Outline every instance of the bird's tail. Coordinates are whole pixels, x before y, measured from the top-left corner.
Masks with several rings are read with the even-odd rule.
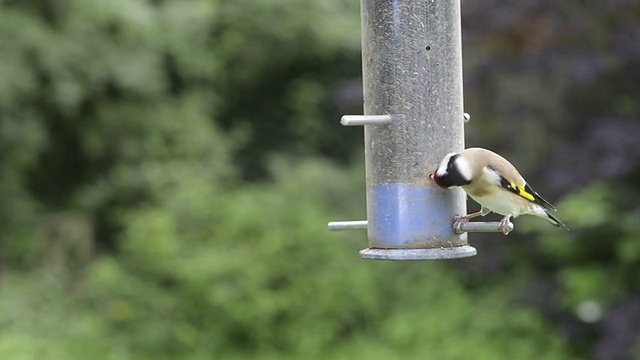
[[[550,212],[545,209],[544,208],[544,212],[546,216],[546,219],[554,225],[558,227],[560,227],[564,228],[569,231],[570,231],[570,229],[556,217],[550,213]]]

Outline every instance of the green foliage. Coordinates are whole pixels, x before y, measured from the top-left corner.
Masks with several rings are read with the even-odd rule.
[[[346,130],[336,131],[337,122],[343,111],[362,112],[360,101],[355,107],[338,109],[336,91],[340,84],[361,75],[359,3],[349,0],[315,1],[283,0],[271,1],[240,0],[221,2],[215,28],[215,40],[219,50],[219,59],[222,69],[216,89],[226,97],[219,104],[219,121],[225,129],[233,129],[244,134],[249,144],[240,148],[238,160],[245,177],[252,179],[265,177],[268,152],[285,152],[298,155],[325,154],[343,162],[361,138],[361,132]]]
[[[229,147],[228,142],[216,129],[204,114],[202,100],[196,98],[184,99],[170,99],[154,106],[123,102],[97,115],[91,127],[87,128],[82,137],[84,151],[90,163],[108,164],[108,172],[99,167],[100,177],[84,186],[76,196],[77,202],[91,209],[114,200],[127,205],[137,200],[154,201],[185,177],[218,182],[229,178],[233,172],[228,159]],[[120,119],[131,119],[135,115],[137,122],[125,122]]]
[[[215,4],[208,1],[154,3],[139,1],[71,1],[56,5],[50,2],[3,4],[0,13],[0,28],[10,41],[0,43],[0,56],[8,59],[8,66],[1,66],[0,97],[0,138],[3,149],[0,164],[0,195],[5,200],[0,206],[0,226],[8,230],[13,238],[0,242],[0,249],[7,262],[33,264],[34,249],[38,248],[35,231],[40,213],[73,208],[98,214],[98,242],[112,246],[116,212],[139,203],[155,201],[161,193],[182,177],[197,177],[218,181],[230,178],[235,170],[229,166],[232,140],[220,134],[211,118],[215,96],[211,90],[218,63],[208,34],[213,20]]]
[[[558,208],[572,228],[572,233],[544,231],[541,248],[548,259],[562,265],[557,274],[559,283],[562,287],[562,304],[570,309],[575,309],[579,303],[589,300],[596,300],[605,305],[613,304],[621,299],[625,294],[638,290],[637,280],[631,275],[640,269],[640,264],[635,227],[637,220],[637,214],[622,207],[615,208],[612,204],[624,204],[623,197],[637,196],[637,192],[631,189],[623,189],[618,193],[603,183],[596,183],[578,191],[566,198]]]
[[[619,324],[616,326],[635,326],[634,314],[635,298],[629,294],[637,294],[640,289],[636,274],[640,271],[640,260],[636,226],[638,217],[636,206],[639,193],[636,187],[617,183],[596,182],[571,194],[558,206],[558,211],[568,225],[572,228],[571,232],[558,231],[550,227],[533,226],[533,221],[519,221],[518,230],[538,234],[539,243],[536,267],[545,269],[536,273],[548,273],[555,285],[552,300],[545,300],[545,307],[566,313],[565,321],[583,325],[580,335],[571,346],[581,354],[589,354],[596,335],[592,329],[612,330],[604,326],[597,327],[591,323]],[[620,341],[625,342],[623,335],[616,333],[603,338],[615,335],[618,342],[609,337],[607,346],[618,346],[605,350],[630,357],[634,348],[620,345]],[[625,334],[634,332],[626,330]]]
[[[34,240],[35,234],[33,225],[36,221],[36,216],[39,206],[38,202],[33,198],[25,184],[27,180],[26,172],[33,167],[37,160],[38,151],[44,146],[44,136],[42,126],[33,118],[28,115],[24,118],[8,116],[0,116],[0,196],[3,200],[0,204],[0,228],[3,235],[0,241],[0,256],[20,264],[33,263],[38,245]]]
[[[83,358],[102,359],[128,359],[122,349],[114,348],[104,336],[106,331],[99,313],[88,311],[88,307],[76,301],[75,297],[69,296],[69,292],[75,296],[79,293],[79,289],[67,289],[63,278],[41,271],[35,271],[27,276],[13,274],[3,277],[3,291],[0,300],[1,322],[0,353],[3,357],[19,360],[44,359],[79,359]]]
[[[120,255],[99,257],[84,272],[67,279],[55,274],[46,276],[36,272],[28,276],[11,276],[0,299],[2,308],[0,324],[11,324],[10,317],[20,318],[25,310],[31,313],[22,326],[1,326],[0,331],[11,333],[9,340],[0,343],[0,354],[17,354],[32,343],[31,337],[49,333],[35,348],[61,358],[159,359],[242,358],[268,359],[273,358],[365,358],[379,354],[398,359],[492,359],[507,353],[517,353],[521,359],[568,359],[564,346],[536,311],[512,305],[509,291],[491,286],[476,294],[469,292],[445,263],[394,263],[357,260],[357,252],[362,246],[362,234],[330,234],[324,224],[339,211],[345,216],[357,216],[351,205],[353,189],[360,188],[361,168],[347,171],[322,161],[290,161],[280,158],[273,160],[276,182],[224,189],[200,178],[185,178],[162,195],[158,204],[131,209],[120,214],[122,245]],[[73,295],[49,308],[48,302],[66,293]],[[86,341],[70,344],[78,332]],[[35,320],[53,311],[47,322]],[[43,298],[28,292],[47,293]]]

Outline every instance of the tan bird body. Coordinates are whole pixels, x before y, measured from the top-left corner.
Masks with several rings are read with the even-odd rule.
[[[505,216],[501,222],[501,226],[504,232],[508,233],[507,227],[510,219],[526,214],[538,216],[546,219],[556,226],[567,227],[547,210],[556,210],[551,204],[534,191],[511,163],[501,156],[491,151],[481,148],[469,148],[460,153],[453,153],[446,155],[438,169],[431,177],[440,187],[447,188],[460,185],[467,194],[482,206],[481,211],[459,218],[458,221],[466,221],[475,217],[485,215],[492,211]]]

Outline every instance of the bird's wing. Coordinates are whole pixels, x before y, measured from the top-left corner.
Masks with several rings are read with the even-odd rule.
[[[506,178],[502,177],[500,179],[500,186],[513,193],[518,195],[527,200],[531,202],[536,203],[546,208],[556,211],[556,208],[549,202],[540,196],[537,192],[533,190],[529,184],[525,182],[524,185],[518,185],[513,182],[508,181]]]
[[[534,191],[528,183],[525,183],[524,190],[525,191],[530,194],[534,197],[536,201],[535,202],[540,204],[554,211],[558,211],[557,210],[550,202],[543,198],[535,191]]]

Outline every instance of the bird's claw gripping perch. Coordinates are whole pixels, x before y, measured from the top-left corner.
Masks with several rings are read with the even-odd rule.
[[[506,235],[514,230],[514,225],[510,222],[511,216],[505,218],[501,221],[497,223],[493,222],[470,222],[469,220],[477,216],[478,212],[464,216],[454,216],[452,226],[455,233],[460,234],[467,232],[500,232]]]
[[[456,233],[462,233],[462,225],[469,222],[469,217],[467,216],[461,216],[458,215],[454,216],[453,228]]]
[[[508,233],[512,231],[514,228],[513,224],[510,221],[511,215],[507,215],[499,222],[499,226],[498,228],[502,231],[504,235],[508,235]]]
[[[456,215],[454,216],[454,220],[453,227],[456,232],[462,232],[461,227],[472,219],[478,217],[487,215],[490,211],[483,207],[481,207],[480,211],[473,213],[465,215],[466,216]]]
[[[457,215],[453,217],[454,223],[454,227],[458,227],[461,225],[469,222],[470,218],[469,216],[463,216]]]

